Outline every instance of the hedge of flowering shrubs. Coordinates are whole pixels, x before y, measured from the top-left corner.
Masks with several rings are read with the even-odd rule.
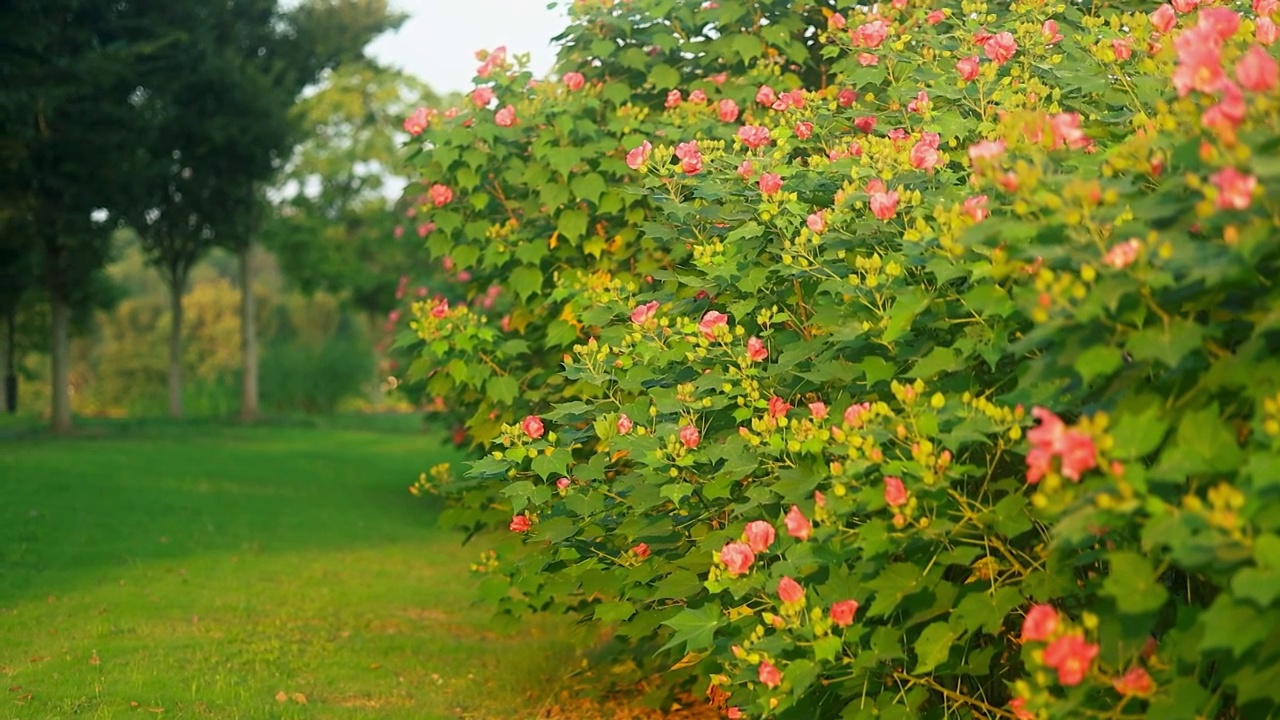
[[[535,83],[502,52],[485,54],[469,108],[415,123],[414,160],[421,169],[434,254],[469,272],[471,295],[489,305],[420,303],[401,342],[417,356],[408,378],[449,402],[486,454],[457,479],[436,472],[430,486],[454,499],[446,520],[470,529],[499,525],[527,537],[530,553],[492,563],[486,587],[508,612],[569,611],[609,627],[672,686],[695,685],[730,718],[1273,718],[1280,709],[1280,108],[1276,55],[1278,3],[924,4],[911,0],[868,6],[795,0],[592,0],[575,4],[556,82]]]

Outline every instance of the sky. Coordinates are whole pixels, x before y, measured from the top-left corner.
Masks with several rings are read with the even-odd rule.
[[[565,0],[559,0],[560,9],[547,9],[549,0],[392,0],[393,7],[411,16],[396,33],[383,36],[370,46],[371,55],[384,63],[402,68],[423,80],[436,92],[463,91],[470,89],[477,63],[474,57],[475,50],[506,45],[509,57],[526,52],[532,55],[531,67],[536,76],[545,73],[552,65],[555,56],[549,41],[567,25],[564,8]]]

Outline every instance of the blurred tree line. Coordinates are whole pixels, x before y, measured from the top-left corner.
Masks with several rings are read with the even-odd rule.
[[[394,233],[403,215],[394,205],[398,119],[413,107],[442,101],[415,79],[366,58],[367,43],[404,21],[381,0],[3,0],[0,11],[0,129],[0,377],[0,407],[13,403],[13,377],[26,375],[20,398],[46,404],[54,430],[67,430],[76,412],[153,412],[164,406],[176,418],[194,401],[201,413],[235,412],[252,420],[264,399],[269,410],[327,411],[374,382],[374,318],[390,308],[405,268],[425,268],[420,242]]]

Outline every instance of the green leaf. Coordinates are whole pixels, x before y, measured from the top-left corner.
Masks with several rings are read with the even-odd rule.
[[[1163,402],[1157,397],[1150,395],[1142,395],[1134,398],[1117,409],[1111,433],[1114,440],[1113,454],[1120,459],[1130,460],[1141,458],[1156,449],[1162,442],[1168,429],[1168,424],[1163,415]]]
[[[660,650],[665,650],[684,643],[686,652],[704,649],[712,645],[715,632],[723,619],[719,603],[713,603],[694,609],[686,608],[672,618],[661,623],[675,630],[673,637]]]
[[[1090,348],[1079,355],[1074,362],[1073,366],[1086,384],[1096,377],[1109,375],[1123,364],[1123,355],[1120,350],[1114,347],[1105,345],[1098,345]]]
[[[674,68],[669,65],[663,64],[659,64],[652,69],[648,77],[648,81],[654,85],[657,89],[664,90],[675,88],[680,84],[681,80],[680,73]]]
[[[815,659],[819,662],[826,662],[833,661],[839,653],[843,644],[840,638],[832,635],[828,635],[819,639],[814,642],[814,646]]]
[[[1157,360],[1170,367],[1176,366],[1185,356],[1198,348],[1202,341],[1204,328],[1186,319],[1175,319],[1170,322],[1167,330],[1162,326],[1146,328],[1134,333],[1126,343],[1126,349],[1136,360]]]
[[[895,611],[902,600],[926,588],[923,569],[912,563],[895,563],[885,567],[877,577],[866,583],[867,588],[876,591],[876,596],[868,613],[868,617],[877,617],[887,615]]]
[[[634,614],[635,609],[632,603],[620,600],[618,601],[603,602],[596,606],[594,613],[594,619],[606,623],[616,623],[630,618]]]
[[[495,402],[504,405],[510,405],[519,392],[519,386],[515,378],[509,375],[494,375],[486,382],[486,395]]]
[[[558,477],[566,474],[569,464],[572,460],[572,456],[568,448],[558,448],[553,449],[552,454],[539,454],[531,463],[531,469],[545,479],[554,476]]]
[[[1113,597],[1121,613],[1130,614],[1141,614],[1155,611],[1161,608],[1168,598],[1168,592],[1159,582],[1148,560],[1135,552],[1122,551],[1109,554],[1109,572],[1102,589],[1102,594]]]
[[[492,478],[503,477],[511,466],[510,461],[496,458],[491,456],[487,456],[470,464],[469,469],[465,476],[476,478]]]
[[[540,267],[523,265],[513,270],[508,279],[508,283],[515,294],[523,300],[541,290],[543,282],[543,273]]]
[[[1198,617],[1204,628],[1204,633],[1199,646],[1201,651],[1220,649],[1230,650],[1237,658],[1243,657],[1250,648],[1265,638],[1265,634],[1258,631],[1265,626],[1259,613],[1247,605],[1237,602],[1227,594],[1221,594],[1210,607]]]
[[[588,216],[584,211],[576,209],[561,211],[557,221],[557,230],[566,240],[573,241],[579,240],[585,235],[588,223]]]
[[[524,480],[511,483],[502,489],[501,494],[511,500],[513,505],[513,512],[518,513],[525,509],[529,504],[531,495],[535,492],[536,486],[530,481]]]
[[[912,673],[918,675],[933,671],[937,666],[946,661],[958,635],[946,621],[934,623],[926,627],[915,643],[915,653],[917,657],[917,663]]]
[[[1234,593],[1239,597],[1253,602],[1263,609],[1268,608],[1280,594],[1280,536],[1269,533],[1256,537],[1254,544],[1254,557],[1259,566],[1241,569],[1232,580],[1231,586]]]
[[[604,178],[599,173],[588,173],[574,178],[570,183],[570,187],[575,196],[581,200],[586,201],[598,206],[600,197],[607,188]]]
[[[1004,619],[1012,609],[1022,602],[1022,595],[1015,586],[1002,586],[993,594],[984,590],[967,594],[957,604],[950,618],[950,624],[959,632],[974,632],[981,631],[994,635],[998,632]]]

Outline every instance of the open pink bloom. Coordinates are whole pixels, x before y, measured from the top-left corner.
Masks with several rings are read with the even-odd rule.
[[[1161,33],[1167,33],[1177,24],[1177,15],[1173,7],[1170,4],[1166,3],[1159,6],[1149,17],[1154,28]]]
[[[726,718],[729,720],[743,720],[745,717],[740,709],[736,706],[731,706],[726,711]]]
[[[728,317],[718,311],[710,310],[705,313],[698,326],[701,333],[708,339],[715,339],[716,329],[720,327],[727,327],[728,321]]]
[[[732,98],[721,99],[717,106],[719,119],[723,122],[730,123],[736,121],[739,115],[740,110],[736,102]]]
[[[918,113],[922,113],[929,107],[930,103],[928,93],[924,90],[920,90],[917,94],[916,98],[910,101],[907,106],[908,112]]]
[[[859,607],[859,603],[854,600],[845,600],[834,603],[830,610],[830,616],[834,624],[840,627],[847,627],[852,624],[855,614]]]
[[[857,45],[873,49],[878,48],[887,37],[890,26],[882,20],[877,19],[860,26],[850,33],[851,40]]]
[[[1121,677],[1113,679],[1112,683],[1115,690],[1123,696],[1133,696],[1146,697],[1151,695],[1155,689],[1154,681],[1142,666],[1135,665]]]
[[[908,493],[901,479],[894,476],[886,476],[884,479],[884,498],[888,506],[895,508],[905,505],[908,501]]]
[[[767,687],[772,689],[781,684],[781,672],[773,665],[767,661],[762,661],[758,667],[758,677],[760,682]]]
[[[507,51],[505,46],[499,46],[491,52],[480,51],[476,54],[478,59],[483,56],[484,60],[477,70],[477,75],[482,78],[486,78],[491,74],[493,70],[499,68],[505,64]]]
[[[486,86],[476,87],[471,94],[471,100],[474,105],[479,108],[487,107],[496,96],[492,87]]]
[[[747,523],[745,527],[744,534],[748,544],[754,553],[765,553],[776,538],[775,528],[768,522],[758,520]]]
[[[689,94],[688,101],[697,104],[702,104],[707,101],[707,97],[704,91],[700,89],[696,89]]]
[[[674,89],[669,91],[665,100],[664,107],[669,109],[674,108],[680,105],[682,101],[682,93],[678,90]]]
[[[1272,45],[1280,36],[1280,28],[1275,21],[1268,17],[1260,17],[1255,20],[1255,40],[1263,45],[1268,46]]]
[[[659,305],[658,301],[653,301],[640,305],[634,308],[630,316],[633,323],[637,325],[644,325],[650,322],[655,316]]]
[[[1275,89],[1280,73],[1275,59],[1259,45],[1253,45],[1235,65],[1235,75],[1241,87],[1252,92],[1269,92]]]
[[[732,542],[725,545],[719,553],[720,562],[724,564],[730,575],[740,575],[748,572],[755,559],[755,555],[750,546],[740,542]]]
[[[961,79],[967,82],[971,82],[978,76],[980,69],[980,59],[976,56],[961,58],[956,65],[956,69]]]
[[[758,90],[755,99],[757,103],[768,106],[772,106],[778,99],[774,90],[769,85],[762,85]]]
[[[1247,112],[1247,107],[1243,92],[1239,86],[1229,80],[1223,79],[1219,85],[1220,100],[1202,113],[1201,119],[1202,127],[1222,131],[1229,128],[1234,129],[1244,122]]]
[[[1117,60],[1122,62],[1129,60],[1132,54],[1132,44],[1128,38],[1112,39],[1112,50]]]
[[[1138,257],[1141,247],[1140,241],[1136,239],[1130,239],[1112,246],[1103,257],[1103,263],[1115,269],[1124,269],[1133,263]]]
[[[769,143],[770,139],[770,131],[766,127],[751,125],[745,125],[739,129],[737,136],[747,147],[753,150],[757,149]]]
[[[1045,648],[1043,657],[1045,665],[1057,669],[1059,682],[1065,686],[1075,686],[1082,682],[1099,650],[1099,645],[1087,643],[1081,634],[1073,634],[1059,638]]]
[[[878,192],[872,193],[869,199],[869,203],[871,210],[875,217],[883,221],[893,218],[896,213],[899,198],[899,194],[895,191],[888,191],[886,192]]]
[[[786,415],[792,406],[778,396],[773,395],[768,402],[767,409],[768,415],[772,418],[776,419]]]
[[[1058,23],[1054,19],[1049,19],[1044,21],[1041,28],[1041,34],[1045,41],[1046,45],[1052,45],[1058,43],[1063,39],[1063,35],[1059,31]]]
[[[449,304],[447,299],[441,299],[432,309],[430,314],[435,318],[442,319],[447,316],[449,309]]]
[[[1229,40],[1239,29],[1241,22],[1240,14],[1226,7],[1217,6],[1204,8],[1199,12],[1197,27],[1205,28],[1221,41]]]
[[[817,211],[807,216],[806,221],[807,227],[813,232],[820,235],[826,231],[826,223],[824,211]]]
[[[1031,416],[1040,420],[1040,424],[1026,433],[1032,447],[1025,458],[1028,465],[1027,482],[1033,484],[1038,483],[1041,478],[1051,470],[1053,457],[1058,457],[1060,461],[1060,471],[1063,476],[1078,482],[1083,473],[1097,466],[1097,452],[1092,438],[1083,432],[1068,429],[1061,419],[1046,408],[1034,407]]]
[[[801,121],[796,124],[794,130],[796,137],[802,140],[809,139],[812,135],[814,126],[811,122]]]
[[[1025,698],[1019,697],[1015,697],[1009,701],[1008,706],[1012,712],[1016,720],[1035,720],[1037,715],[1025,708],[1026,702]]]
[[[623,435],[627,435],[632,431],[634,424],[632,420],[624,413],[620,414],[616,424],[618,434]]]
[[[635,554],[641,561],[650,556],[650,547],[645,543],[639,543],[631,548],[631,552]]]
[[[928,170],[933,170],[937,165],[940,159],[937,144],[926,138],[917,142],[913,147],[910,153],[910,161],[912,166],[917,169]]]
[[[986,207],[988,200],[987,195],[980,195],[967,198],[964,203],[963,208],[975,222],[980,222],[988,216],[989,212]]]
[[[567,88],[571,91],[576,91],[581,89],[585,83],[585,78],[582,73],[574,72],[569,72],[564,74],[563,81]]]
[[[1186,14],[1194,11],[1199,4],[1201,0],[1172,0],[1173,8],[1180,14]]]
[[[544,427],[543,423],[539,417],[534,415],[530,415],[525,417],[520,425],[523,431],[530,439],[537,439],[542,437],[544,433]]]
[[[842,29],[846,27],[846,20],[844,16],[838,12],[833,14],[828,20],[828,27],[834,29]]]
[[[777,590],[779,597],[783,602],[788,604],[799,603],[804,598],[804,589],[793,579],[785,575],[778,583]]]
[[[1257,186],[1257,178],[1251,175],[1246,175],[1229,166],[1211,176],[1211,180],[1218,190],[1217,205],[1218,209],[1245,210],[1251,206],[1253,194]]]
[[[878,65],[878,56],[869,52],[861,52],[856,55],[858,61],[861,66],[866,67],[874,66]]]
[[[700,442],[700,433],[696,426],[692,425],[683,425],[678,432],[678,438],[685,447],[689,449],[696,449]]]
[[[1184,97],[1194,90],[1204,93],[1215,93],[1225,76],[1221,62],[1222,43],[1211,28],[1202,23],[1181,33],[1174,41],[1178,62],[1172,80],[1179,97]]]
[[[416,109],[404,120],[403,125],[404,130],[412,136],[418,136],[428,127],[429,123],[428,109],[421,107]]]
[[[843,420],[846,425],[853,427],[859,427],[861,424],[861,416],[865,413],[870,410],[871,406],[869,402],[851,404],[843,414]]]
[[[703,158],[699,151],[684,157],[681,161],[681,168],[684,173],[691,175],[699,173],[703,168]]]
[[[763,173],[759,180],[759,188],[762,193],[767,196],[777,194],[781,189],[783,182],[779,175],[772,173]]]
[[[854,127],[860,131],[869,134],[873,132],[877,122],[877,118],[874,116],[861,116],[854,119]]]
[[[453,193],[452,189],[445,185],[437,183],[432,185],[428,190],[428,194],[433,204],[437,207],[443,207],[453,200]]]
[[[847,108],[853,105],[856,101],[857,95],[855,91],[849,88],[842,88],[837,95],[837,102],[839,107],[843,108]]]
[[[994,160],[1003,155],[1005,151],[1005,142],[1001,140],[994,141],[990,140],[982,140],[970,146],[968,150],[968,154],[971,161],[976,165],[979,163]]]
[[[747,340],[747,358],[753,362],[759,362],[768,358],[768,351],[763,341],[758,337],[753,336]]]
[[[932,25],[938,24],[945,19],[945,15],[944,11],[940,9],[937,9],[930,12],[926,17],[927,24]]]
[[[495,113],[495,122],[498,126],[505,127],[512,127],[517,121],[515,108],[511,105],[506,105]]]
[[[640,145],[628,152],[626,158],[626,163],[632,170],[638,170],[647,160],[652,150],[652,144],[646,140]]]
[[[523,533],[528,531],[531,527],[531,523],[527,516],[523,515],[513,515],[513,516],[509,524],[509,530],[515,532]]]
[[[824,419],[828,416],[829,412],[828,408],[825,403],[818,401],[808,403],[808,407],[814,419],[820,421]]]
[[[1252,4],[1252,8],[1255,14],[1259,16],[1268,16],[1276,13],[1280,8],[1280,0],[1253,0]]]
[[[1079,149],[1089,145],[1090,140],[1081,128],[1081,118],[1078,113],[1064,113],[1053,114],[1050,122],[1054,138],[1054,147],[1058,148],[1064,145],[1072,149]]]
[[[788,533],[791,537],[804,541],[808,540],[812,532],[812,525],[797,506],[793,505],[783,519],[786,526]]]
[[[1043,642],[1049,640],[1058,629],[1059,619],[1056,609],[1046,604],[1036,604],[1031,607],[1026,616],[1022,627],[1021,642]]]
[[[991,36],[983,45],[984,52],[989,59],[1001,65],[1009,61],[1015,53],[1018,46],[1012,33],[1005,31]]]

